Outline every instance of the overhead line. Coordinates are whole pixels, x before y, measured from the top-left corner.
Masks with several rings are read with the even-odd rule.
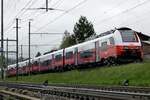
[[[127,9],[115,15],[110,17],[103,20],[102,20],[95,25],[97,25],[101,24],[101,23],[109,20],[117,16],[128,12],[139,7],[140,6],[141,6],[147,3],[148,2],[150,2],[150,0],[147,0],[143,2],[134,6],[134,7]]]
[[[63,0],[59,0],[55,2],[52,6],[53,7],[57,5],[58,4],[59,4],[59,2],[65,1]],[[59,6],[57,6],[57,7],[58,7]]]
[[[57,20],[62,17],[67,13],[68,13],[74,9],[81,5],[87,1],[89,0],[84,0],[82,1],[76,5],[65,12],[58,16],[53,20],[49,22],[43,26],[39,28],[36,32],[48,25],[53,23]]]
[[[79,6],[89,0],[84,0],[82,1],[73,7],[68,10],[57,17],[52,21],[51,21],[47,24],[37,29],[36,32],[40,30],[42,28],[51,23],[51,24],[57,20],[58,19],[62,17],[67,13],[68,13]]]
[[[30,46],[36,46],[34,47],[39,46],[49,46],[60,45],[58,44],[31,44]],[[10,46],[17,46],[15,45],[7,45]],[[30,45],[22,45],[23,46],[28,46]],[[18,46],[22,46],[20,45],[18,45]]]
[[[16,14],[15,17],[13,18],[13,21],[10,22],[10,23],[8,24],[9,25],[9,27],[7,28],[7,30],[5,30],[5,34],[12,27],[13,24],[11,24],[11,22],[15,22],[15,20],[14,20],[16,17],[19,17],[21,14],[22,13],[22,15],[27,11],[23,11],[27,6],[32,6],[35,3],[36,0],[33,1],[33,0],[31,0]],[[9,24],[11,24],[10,26]],[[32,4],[30,5],[30,4]],[[23,11],[23,12],[22,12]]]

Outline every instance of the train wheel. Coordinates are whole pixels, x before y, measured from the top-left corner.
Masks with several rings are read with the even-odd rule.
[[[103,62],[104,65],[109,66],[109,60],[108,59],[104,59]]]
[[[143,61],[143,59],[142,58],[138,58],[133,62],[138,63],[144,62]]]
[[[117,62],[115,58],[113,57],[112,57],[109,59],[110,65],[114,66],[117,65]]]

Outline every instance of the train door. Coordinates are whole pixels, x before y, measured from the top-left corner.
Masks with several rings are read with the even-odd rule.
[[[96,62],[99,62],[100,58],[99,53],[99,41],[96,41],[95,44],[95,50],[96,48],[95,52]]]
[[[53,70],[55,65],[53,64],[55,63],[54,60],[54,54],[52,54],[52,66],[51,66]]]
[[[28,62],[26,62],[25,71],[27,75],[28,73]]]
[[[40,58],[37,60],[37,64],[39,68],[39,73],[41,71],[41,67]]]
[[[76,47],[74,51],[74,53],[75,61],[74,61],[76,66],[77,64],[78,66],[78,48]]]
[[[63,63],[63,69],[65,65],[65,49],[63,49],[63,55],[62,53]]]

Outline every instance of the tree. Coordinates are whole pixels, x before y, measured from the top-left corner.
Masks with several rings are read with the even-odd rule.
[[[62,49],[76,44],[76,39],[75,41],[74,35],[69,35],[71,34],[67,31],[65,31],[64,34],[63,40],[60,46],[60,49]]]
[[[81,16],[78,23],[75,24],[74,28],[73,32],[74,30],[74,35],[76,39],[76,42],[79,43],[84,42],[86,39],[96,35],[93,27],[93,24],[87,20],[87,18],[83,16]]]
[[[42,55],[40,54],[42,53],[38,52],[35,57],[38,57]]]

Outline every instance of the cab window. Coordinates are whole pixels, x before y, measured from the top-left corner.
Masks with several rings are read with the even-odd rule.
[[[122,37],[122,41],[125,42],[137,42],[137,40],[136,36],[134,32],[130,30],[125,30],[127,31],[120,31]]]

